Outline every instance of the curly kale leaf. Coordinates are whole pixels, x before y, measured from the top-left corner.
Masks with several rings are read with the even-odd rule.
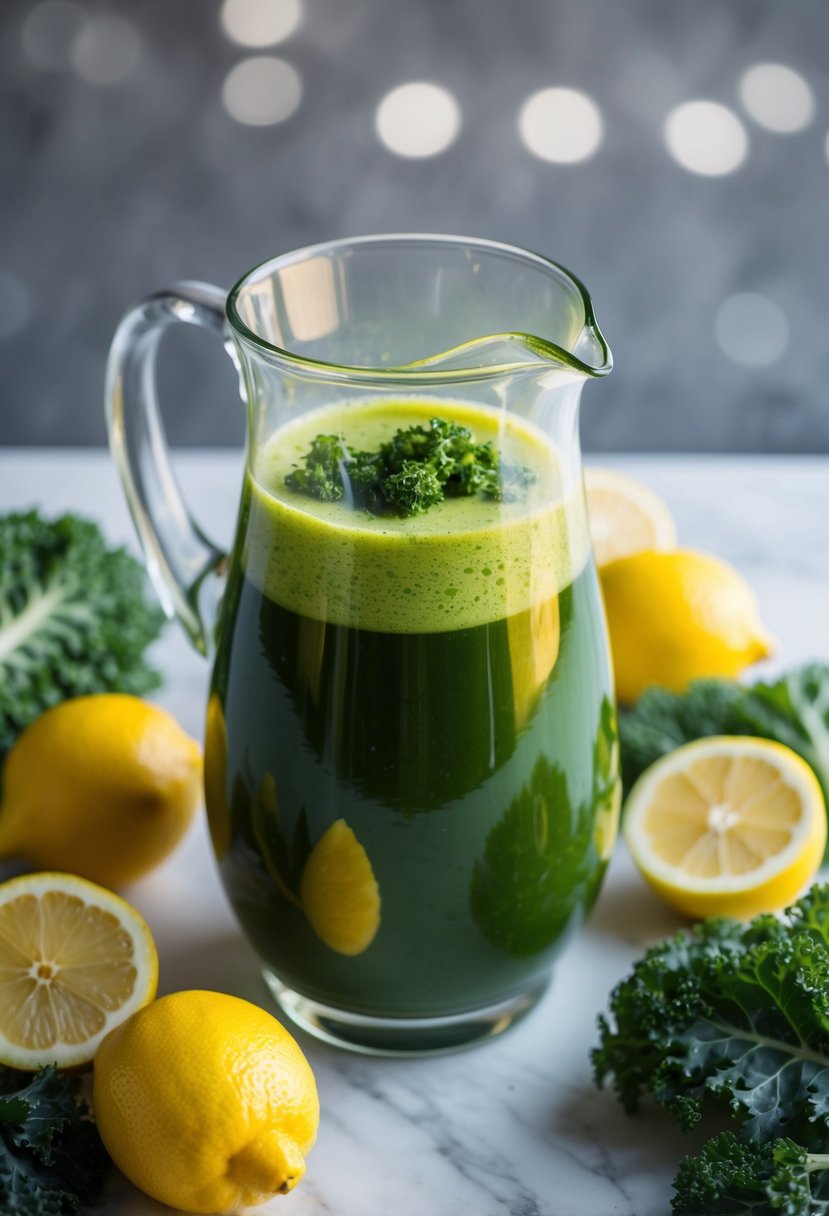
[[[699,1119],[706,1103],[727,1109],[745,1137],[755,1139],[788,1136],[817,1151],[829,1143],[829,951],[826,938],[829,921],[829,886],[816,887],[781,918],[762,915],[746,926],[714,918],[650,949],[612,993],[610,1017],[600,1017],[600,1045],[592,1054],[598,1084],[612,1076],[617,1094],[627,1110],[635,1110],[644,1094],[651,1094],[687,1129]]]
[[[32,1076],[7,1069],[0,1070],[0,1211],[5,1216],[72,1216],[97,1196],[110,1166],[87,1105],[80,1097],[80,1082],[49,1067]]]
[[[481,493],[499,500],[513,500],[523,495],[536,478],[534,471],[519,465],[502,463],[491,442],[475,443],[470,428],[433,417],[427,427],[419,425],[399,429],[376,451],[349,451],[341,436],[317,435],[302,463],[284,477],[287,487],[325,501],[343,500],[376,514],[393,513],[404,517],[419,514],[448,497],[468,496]]]
[[[403,464],[399,471],[388,475],[382,485],[382,494],[387,504],[393,508],[402,516],[409,516],[425,512],[430,507],[443,500],[443,488],[435,471],[428,466],[409,461]]]
[[[674,1185],[675,1193],[672,1203],[673,1216],[829,1216],[829,1155],[811,1153],[788,1138],[780,1138],[760,1144],[740,1142],[731,1132],[723,1132],[708,1141],[698,1155],[686,1157],[681,1163]]]
[[[49,521],[33,511],[0,516],[0,761],[22,729],[49,707],[69,697],[106,690],[142,694],[159,685],[159,676],[144,662],[144,649],[157,637],[164,619],[160,607],[147,601],[144,569],[124,549],[109,549],[97,525],[71,514]]]
[[[814,770],[829,807],[829,664],[813,663],[789,671],[776,681],[745,686],[726,680],[702,680],[691,683],[686,692],[678,695],[657,687],[646,692],[631,710],[621,714],[620,725],[624,785],[627,791],[643,771],[659,757],[696,738],[721,734],[759,736],[778,741],[798,752]]]

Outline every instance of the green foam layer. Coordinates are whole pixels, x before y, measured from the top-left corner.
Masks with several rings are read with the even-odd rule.
[[[510,616],[551,598],[571,582],[585,563],[588,551],[586,519],[580,494],[568,500],[562,496],[559,462],[555,450],[541,433],[519,418],[486,407],[452,401],[385,401],[333,405],[303,416],[278,430],[259,452],[250,486],[250,511],[243,552],[245,573],[269,599],[299,614],[337,624],[395,633],[427,633],[467,628]],[[376,447],[398,428],[426,422],[435,415],[471,427],[476,441],[493,440],[508,459],[532,468],[539,476],[526,501],[502,504],[480,496],[449,499],[419,516],[402,519],[375,516],[342,503],[324,503],[287,488],[284,475],[301,459],[318,433],[341,433],[353,449]]]

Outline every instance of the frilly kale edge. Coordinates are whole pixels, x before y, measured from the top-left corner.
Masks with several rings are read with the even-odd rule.
[[[649,949],[611,994],[609,1014],[599,1018],[600,1043],[592,1055],[597,1084],[611,1080],[622,1105],[632,1113],[646,1096],[666,1108],[684,1129],[694,1126],[707,1109],[729,1119],[736,1131],[712,1138],[697,1157],[685,1159],[676,1178],[673,1209],[677,1216],[714,1216],[718,1213],[801,1216],[829,1215],[829,1065],[829,885],[817,885],[780,918],[763,914],[746,925],[714,917]]]
[[[661,756],[694,739],[715,735],[744,735],[770,738],[795,750],[813,767],[829,806],[829,664],[814,662],[792,669],[773,682],[743,686],[730,680],[710,679],[693,681],[685,692],[677,694],[661,688],[647,690],[632,709],[619,714],[624,787],[627,792],[642,772]]]
[[[115,691],[141,695],[160,685],[159,675],[144,660],[144,650],[159,634],[165,616],[158,605],[149,600],[143,567],[122,548],[109,548],[96,524],[71,514],[49,521],[33,511],[0,515],[0,762],[20,732],[46,709],[67,698],[90,693]]]
[[[829,1210],[829,1155],[809,1152],[789,1138],[780,1138],[760,1144],[742,1142],[727,1130],[711,1138],[697,1155],[687,1157],[681,1162],[674,1185],[675,1193],[672,1202],[673,1216],[715,1216],[732,1213],[747,1216],[825,1216]]]
[[[79,1080],[48,1067],[35,1074],[22,1074],[7,1068],[0,1068],[0,1212],[5,1216],[73,1216],[96,1198],[110,1169],[110,1162],[101,1142],[88,1105],[82,1100]]]

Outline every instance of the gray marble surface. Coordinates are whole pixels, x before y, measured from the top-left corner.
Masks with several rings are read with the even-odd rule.
[[[667,1216],[675,1163],[697,1142],[679,1133],[654,1109],[628,1119],[610,1094],[594,1089],[587,1055],[595,1039],[595,1015],[606,1006],[608,992],[645,945],[676,928],[679,920],[643,886],[620,845],[593,917],[558,965],[552,986],[533,1014],[498,1041],[452,1056],[416,1061],[382,1061],[354,1058],[300,1036],[318,1079],[323,1113],[318,1142],[310,1156],[307,1177],[295,1192],[259,1210],[301,1216],[423,1216]],[[765,671],[829,653],[829,539],[829,458],[592,457],[639,477],[665,497],[676,517],[681,544],[709,549],[732,561],[753,582],[765,621],[779,644]],[[216,877],[202,820],[167,864],[128,893],[149,921],[160,947],[162,991],[199,986],[230,991],[268,1005],[254,957],[237,929]],[[80,509],[98,518],[112,539],[132,543],[129,521],[109,461],[102,453],[11,450],[0,450],[0,511],[35,503],[47,512]],[[209,533],[225,543],[232,532],[241,460],[236,453],[183,454],[177,460],[181,482]],[[156,650],[167,680],[160,698],[192,732],[200,733],[208,670],[173,626]],[[116,1178],[101,1216],[162,1216],[165,1211]]]

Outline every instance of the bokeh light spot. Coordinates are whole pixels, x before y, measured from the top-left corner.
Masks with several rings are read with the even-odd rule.
[[[21,40],[24,53],[36,67],[47,70],[61,70],[70,65],[72,45],[88,19],[80,5],[70,0],[44,0],[30,9],[21,27]]]
[[[675,107],[667,116],[664,126],[664,137],[670,154],[682,167],[691,172],[708,176],[716,176],[730,173],[738,169],[745,159],[748,151],[748,136],[740,119],[728,108],[718,103],[704,100],[693,100]]]
[[[767,366],[777,361],[785,351],[789,340],[789,323],[781,308],[765,295],[745,292],[732,295],[721,304],[715,315],[715,336],[720,348],[731,360],[744,366],[755,367]]]
[[[0,267],[0,341],[13,337],[25,328],[32,316],[33,306],[31,295],[27,286],[17,274],[6,268]]]
[[[276,45],[291,36],[300,24],[303,15],[301,0],[224,0],[221,12],[221,24],[227,36],[240,45],[259,48]]]
[[[441,86],[425,82],[411,82],[394,88],[381,100],[375,115],[376,130],[380,139],[389,150],[402,157],[415,158],[434,156],[446,150],[458,135],[461,125],[461,109],[453,94]]]
[[[576,163],[588,159],[595,154],[603,138],[603,121],[599,108],[590,96],[577,90],[561,87],[551,87],[536,92],[527,99],[519,113],[518,128],[521,139],[530,151],[539,158],[556,163]]]
[[[107,86],[121,82],[133,71],[139,59],[141,50],[141,39],[136,28],[130,21],[118,16],[103,15],[89,21],[78,35],[72,48],[72,62],[78,74],[86,83],[96,86]]]
[[[257,126],[277,124],[286,120],[298,109],[302,96],[302,80],[295,67],[283,59],[273,56],[258,56],[245,59],[234,66],[226,76],[222,91],[223,105],[230,116],[240,123]]]
[[[807,81],[795,70],[782,64],[764,63],[749,68],[742,76],[739,83],[739,95],[742,105],[753,120],[761,126],[778,133],[792,133],[804,129],[813,119],[815,112],[815,102],[813,93]]]

